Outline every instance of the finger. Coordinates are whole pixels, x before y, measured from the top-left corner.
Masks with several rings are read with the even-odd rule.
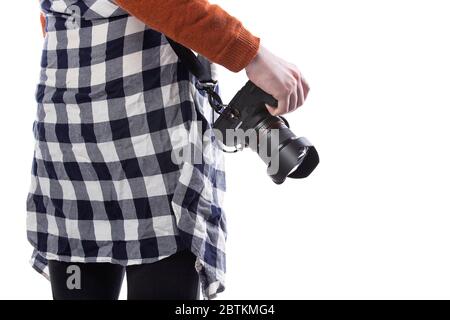
[[[293,90],[290,96],[289,108],[288,112],[294,111],[297,107],[298,102],[299,98],[298,92],[297,90]]]
[[[281,115],[287,113],[289,109],[289,106],[291,97],[289,96],[287,96],[285,100],[282,103],[281,108],[278,109],[276,115]]]
[[[280,115],[286,113],[289,105],[289,96],[284,99],[278,99],[278,107],[276,108],[268,106],[268,108],[267,108],[270,114],[274,116]],[[267,107],[267,104],[266,105]]]
[[[297,108],[303,105],[305,98],[304,87],[303,89],[302,81],[299,81],[297,88],[298,96],[299,96],[298,103],[296,107]]]
[[[301,81],[304,93],[304,99],[305,101],[307,97],[310,90],[310,87],[308,82],[303,78],[302,77],[302,81]]]
[[[278,107],[271,106],[267,104],[265,104],[268,111],[272,116],[276,111],[276,110]]]

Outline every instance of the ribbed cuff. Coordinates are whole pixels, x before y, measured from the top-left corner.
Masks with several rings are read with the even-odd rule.
[[[252,60],[256,55],[258,51],[260,44],[260,38],[253,35],[244,27],[241,25],[236,37],[225,49],[220,56],[217,57],[217,63],[220,64],[228,69],[233,72],[238,72],[245,68]]]

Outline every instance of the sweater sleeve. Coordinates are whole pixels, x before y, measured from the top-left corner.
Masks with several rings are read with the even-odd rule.
[[[46,23],[46,19],[43,13],[41,11],[40,15],[40,19],[42,30],[43,35],[45,36]]]
[[[217,5],[212,5],[206,0],[114,0],[117,5],[150,27],[164,34],[187,47],[201,54],[210,60],[221,65],[234,72],[238,72],[247,66],[256,55],[260,44],[260,38],[250,33],[237,18],[233,17]]]

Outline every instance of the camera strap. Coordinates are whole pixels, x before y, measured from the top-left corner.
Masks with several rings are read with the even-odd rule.
[[[188,69],[197,79],[198,81],[203,82],[215,82],[210,76],[206,69],[196,56],[193,51],[178,43],[171,39],[166,36],[166,38],[173,49],[181,61]]]
[[[210,78],[210,73],[200,61],[193,51],[178,43],[166,36],[168,42],[180,60],[186,67],[192,75],[193,74],[196,78],[196,83],[195,85],[198,90],[203,92],[207,94],[209,102],[211,106],[217,113],[222,114],[227,105],[223,104],[222,100],[216,90],[215,91],[218,81]]]

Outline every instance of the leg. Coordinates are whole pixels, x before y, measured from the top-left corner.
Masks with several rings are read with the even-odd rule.
[[[131,300],[200,300],[199,278],[194,266],[196,257],[190,250],[184,250],[162,260],[152,263],[128,266],[127,269],[128,299]]]
[[[124,275],[125,268],[120,265],[108,263],[74,263],[49,260],[49,269],[52,291],[54,300],[117,300],[119,296],[120,290]]]

